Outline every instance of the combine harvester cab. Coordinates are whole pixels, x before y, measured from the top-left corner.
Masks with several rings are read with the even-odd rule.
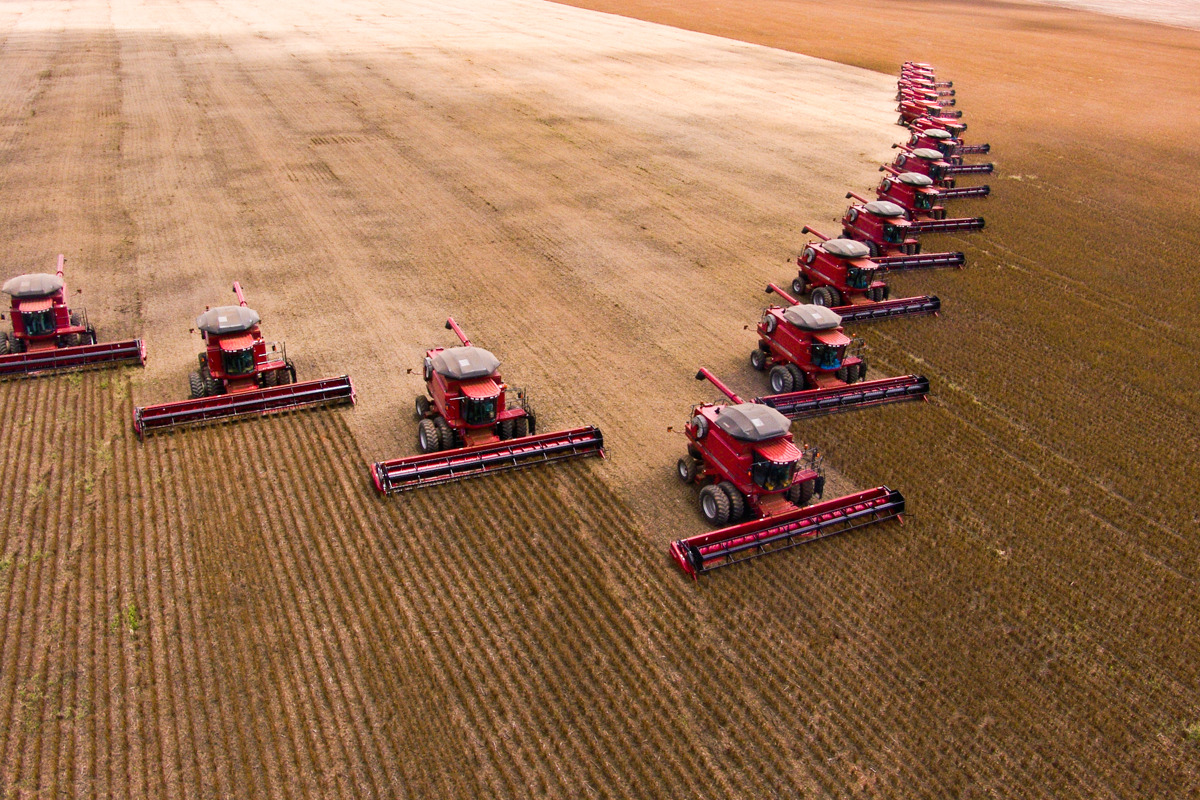
[[[945,159],[954,163],[961,163],[961,157],[965,155],[981,155],[990,153],[990,144],[967,145],[960,139],[956,138],[947,130],[937,127],[931,127],[927,129],[914,129],[910,137],[908,147],[915,149],[922,148],[936,150],[941,153]]]
[[[928,176],[941,187],[949,189],[955,188],[955,177],[962,175],[985,175],[994,173],[994,165],[990,163],[970,164],[953,164],[945,160],[939,151],[925,148],[911,149],[903,145],[893,144],[893,148],[902,150],[890,166],[899,171],[914,172]]]
[[[947,220],[947,210],[940,202],[948,199],[985,198],[990,195],[990,186],[953,189],[935,189],[933,180],[925,175],[913,172],[901,172],[890,166],[881,166],[880,170],[890,174],[881,181],[876,190],[878,200],[895,203],[905,210],[911,221]]]
[[[389,494],[573,458],[605,455],[601,430],[593,426],[542,434],[536,433],[536,417],[523,390],[508,388],[498,371],[500,361],[490,352],[473,345],[451,317],[445,325],[456,333],[463,346],[446,349],[439,347],[427,351],[422,368],[428,394],[416,398],[417,442],[421,455],[374,463],[371,467],[372,482],[380,493]],[[507,399],[515,391],[517,402],[510,407]]]
[[[960,266],[966,261],[962,252],[921,253],[921,247],[915,236],[927,224],[911,222],[904,208],[892,202],[879,200],[870,201],[850,191],[845,197],[859,200],[858,204],[850,206],[843,218],[843,237],[863,244],[877,264],[889,270],[910,270],[937,267]]]
[[[813,304],[831,308],[846,322],[873,321],[908,316],[936,314],[940,309],[940,300],[935,296],[917,296],[889,300],[890,289],[882,277],[888,267],[879,262],[893,259],[872,260],[867,244],[847,238],[832,239],[806,225],[802,232],[819,237],[820,242],[809,242],[797,260],[799,271],[791,286],[793,296],[800,297],[808,293]]]
[[[0,332],[0,378],[30,376],[56,372],[131,364],[144,365],[147,352],[141,339],[98,344],[95,329],[88,321],[84,310],[72,312],[65,301],[64,256],[59,254],[56,274],[35,273],[12,278],[3,284],[2,291],[11,297],[10,316],[13,330]]]
[[[968,127],[966,123],[956,119],[948,119],[939,117],[921,116],[904,124],[912,131],[942,130],[957,138],[961,137]]]
[[[713,569],[890,518],[904,513],[904,497],[897,491],[883,487],[805,507],[815,497],[823,494],[824,483],[819,454],[811,449],[800,450],[793,442],[789,419],[771,407],[742,400],[703,368],[695,377],[709,380],[734,403],[730,405],[705,403],[692,407],[692,417],[685,427],[689,453],[678,461],[677,472],[683,483],[703,485],[699,495],[700,512],[717,530],[672,542],[669,553],[684,572],[694,578]]]
[[[753,402],[771,407],[793,420],[890,403],[926,399],[930,383],[922,376],[913,375],[866,381],[867,365],[861,354],[861,341],[847,337],[841,326],[841,317],[829,308],[802,304],[772,283],[765,292],[777,294],[789,303],[788,307],[771,306],[765,309],[757,328],[760,343],[750,356],[751,367],[759,371],[767,371],[772,394],[757,398]]]
[[[198,355],[198,368],[189,375],[189,400],[134,408],[133,425],[138,435],[176,427],[205,424],[250,415],[262,415],[304,407],[355,404],[356,395],[349,375],[296,383],[296,370],[281,343],[265,342],[259,327],[260,315],[248,307],[238,282],[232,288],[240,304],[209,309],[197,318],[196,324],[206,344],[206,350]]]

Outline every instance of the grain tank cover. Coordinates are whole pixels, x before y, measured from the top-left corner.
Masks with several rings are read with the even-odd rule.
[[[500,362],[491,352],[475,346],[463,346],[443,350],[432,357],[432,364],[435,371],[444,376],[456,380],[465,380],[490,376],[498,369]]]
[[[841,317],[827,307],[809,304],[788,307],[782,314],[788,322],[803,330],[810,331],[836,330],[841,324]]]
[[[211,309],[205,312],[196,319],[196,327],[209,334],[220,335],[247,331],[260,322],[260,316],[256,311],[242,306],[224,306]]]
[[[923,135],[933,139],[944,140],[953,138],[949,132],[938,128],[931,128],[923,131]]]
[[[57,276],[43,273],[37,273],[18,276],[3,283],[2,291],[16,298],[36,298],[48,296],[62,289],[64,284],[63,279]]]
[[[922,159],[931,160],[939,160],[942,158],[942,154],[936,150],[928,148],[918,148],[912,151],[912,155]]]
[[[869,257],[870,253],[869,249],[864,243],[849,239],[831,239],[822,243],[822,248],[828,253],[836,257],[844,259],[857,259]]]
[[[753,403],[742,403],[723,407],[715,419],[717,426],[735,438],[745,441],[759,442],[779,437],[787,434],[790,428],[790,420],[778,411],[765,405]]]
[[[904,209],[895,203],[877,200],[866,204],[865,208],[868,212],[880,217],[888,218],[903,217],[905,213]]]
[[[897,176],[897,181],[910,186],[921,187],[929,187],[933,185],[933,180],[928,176],[918,173],[910,172],[906,172]]]

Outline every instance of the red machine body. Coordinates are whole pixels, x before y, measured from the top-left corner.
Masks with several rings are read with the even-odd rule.
[[[670,554],[684,572],[694,578],[712,569],[901,514],[904,509],[903,496],[885,487],[805,508],[814,495],[822,494],[824,483],[819,454],[810,448],[796,448],[787,418],[770,407],[743,401],[703,368],[695,377],[709,380],[732,401],[732,405],[705,403],[695,405],[685,431],[689,441],[688,452],[677,464],[678,475],[685,483],[702,485],[699,500],[701,513],[717,530],[671,543]]]
[[[990,144],[968,145],[945,129],[937,127],[921,128],[914,127],[907,146],[913,149],[930,149],[939,151],[945,160],[957,164],[962,163],[961,157],[967,155],[980,155],[990,153]]]
[[[832,239],[806,225],[802,231],[817,236],[820,241],[807,243],[797,262],[799,271],[791,286],[793,296],[800,297],[808,294],[813,304],[832,308],[845,322],[870,321],[904,316],[934,314],[940,309],[940,300],[932,295],[889,300],[890,289],[882,278],[885,271],[892,268],[887,262],[897,262],[894,268],[905,269],[908,261],[927,259],[927,256],[906,256],[875,260],[870,257],[870,249],[866,244],[846,238]]]
[[[772,394],[753,401],[777,409],[791,420],[893,402],[924,399],[928,392],[928,381],[922,376],[908,375],[903,378],[866,381],[867,364],[861,353],[861,341],[847,336],[841,325],[841,317],[829,308],[802,304],[772,283],[765,291],[774,292],[788,302],[788,307],[771,306],[765,309],[757,328],[760,343],[750,356],[751,367],[759,371],[767,371]]]
[[[964,232],[982,230],[986,225],[984,217],[956,218],[946,218],[942,209],[942,216],[937,218],[923,208],[910,208],[886,199],[869,202],[863,197],[854,192],[847,192],[846,199],[854,199],[864,204],[864,208],[882,204],[901,208],[910,222],[909,231],[914,234]],[[932,179],[918,173],[903,173],[912,176],[908,179],[908,186],[915,188],[932,188]],[[896,183],[901,182],[898,177]]]
[[[207,309],[195,322],[207,347],[197,356],[198,368],[189,375],[189,400],[134,408],[134,429],[140,436],[149,431],[216,421],[225,418],[282,411],[303,406],[354,404],[357,396],[348,376],[296,383],[296,370],[282,343],[266,342],[259,327],[260,315],[248,307],[239,283],[234,281],[233,288],[239,305]]]
[[[938,117],[923,116],[909,122],[901,122],[912,130],[928,131],[932,129],[943,130],[958,138],[967,130],[967,124],[956,119],[950,119]]]
[[[963,175],[990,174],[994,171],[994,165],[990,163],[976,164],[953,164],[945,160],[939,151],[925,148],[912,149],[895,143],[892,147],[902,150],[890,166],[900,172],[914,172],[928,176],[938,185],[947,188],[954,188],[956,177]]]
[[[146,353],[142,340],[98,344],[95,330],[82,310],[73,312],[67,305],[64,272],[65,257],[59,254],[56,274],[35,273],[16,277],[4,282],[2,290],[11,296],[10,317],[13,331],[0,331],[0,376],[26,376],[50,372],[131,363],[144,364]]]
[[[426,352],[422,368],[428,395],[418,395],[415,406],[418,420],[417,445],[423,455],[372,464],[372,480],[379,492],[390,493],[574,457],[604,456],[603,437],[598,427],[588,427],[540,435],[536,433],[536,417],[523,390],[509,388],[498,370],[500,361],[487,350],[474,346],[451,317],[445,327],[454,331],[463,346],[451,348],[434,347]],[[509,408],[509,400],[514,390],[518,401]]]
[[[900,113],[899,124],[908,125],[923,117],[938,119],[956,120],[962,117],[962,111],[944,108],[939,101],[912,97],[906,97],[901,100],[898,109]]]
[[[990,195],[990,186],[943,189],[936,188],[932,179],[919,173],[901,172],[889,166],[884,166],[879,169],[890,174],[881,181],[876,190],[878,199],[896,204],[905,210],[910,220],[914,221],[947,219],[947,211],[940,201],[964,198],[983,198]]]
[[[920,77],[902,77],[898,80],[896,100],[900,101],[905,93],[915,91],[933,95],[937,97],[954,97],[957,93],[954,89],[938,85],[936,81]]]
[[[914,255],[920,253],[921,247],[911,221],[907,219],[905,209],[893,203],[885,201],[860,202],[848,207],[842,219],[842,233],[845,238],[864,243],[871,258],[890,255]],[[848,193],[847,198],[853,197],[853,193]]]

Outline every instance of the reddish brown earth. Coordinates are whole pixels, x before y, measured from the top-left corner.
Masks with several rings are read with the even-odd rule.
[[[0,788],[6,796],[253,797],[1179,797],[1199,794],[1197,664],[1197,403],[1195,250],[1198,34],[1022,4],[920,2],[774,3],[613,4],[602,9],[678,26],[672,29],[542,2],[282,4],[7,2],[0,9],[0,227],[13,274],[68,256],[68,280],[105,338],[145,336],[152,354],[146,367],[0,384],[5,435],[0,452]],[[943,316],[863,329],[880,373],[924,372],[934,384],[934,401],[805,423],[796,436],[825,446],[840,489],[889,482],[909,497],[908,524],[867,529],[687,582],[664,554],[670,539],[702,530],[693,493],[671,477],[689,404],[714,394],[691,377],[703,362],[749,395],[762,385],[745,363],[767,280],[786,280],[805,222],[831,227],[847,189],[867,190],[896,138],[890,76],[903,58],[928,59],[957,84],[971,139],[994,144],[994,198],[959,208],[988,215],[985,233],[930,243],[967,250],[967,270],[895,278],[899,290],[940,294]],[[367,483],[367,460],[415,452],[411,406],[422,349],[448,343],[447,313],[504,360],[506,378],[529,388],[547,425],[602,424],[613,456],[380,500]],[[187,331],[203,306],[226,303],[235,278],[306,377],[349,372],[360,389],[360,405],[135,440],[127,424],[133,405],[180,397],[199,339]]]

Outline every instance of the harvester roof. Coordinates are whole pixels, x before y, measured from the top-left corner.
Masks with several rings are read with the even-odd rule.
[[[865,204],[866,211],[877,216],[886,218],[901,217],[905,215],[904,209],[900,206],[894,203],[888,201],[876,200]]]
[[[943,129],[937,128],[930,128],[923,131],[923,135],[933,139],[945,140],[953,138],[952,134]]]
[[[206,333],[218,335],[247,331],[260,322],[260,316],[256,311],[242,306],[223,306],[208,310],[196,318],[196,326]]]
[[[866,258],[871,254],[867,245],[852,239],[838,239],[830,239],[822,243],[822,248],[828,253],[836,257],[846,259],[853,259]]]
[[[804,455],[792,442],[782,438],[771,441],[764,442],[753,448],[757,453],[772,462],[783,464],[795,462]]]
[[[441,375],[457,380],[465,380],[489,376],[498,369],[500,362],[491,352],[475,346],[463,346],[442,350],[432,357],[433,368]]]
[[[822,306],[807,304],[788,307],[784,310],[783,315],[787,321],[801,329],[809,331],[820,331],[836,329],[841,325],[841,317],[830,309]]]
[[[41,273],[36,273],[14,277],[3,284],[2,291],[16,298],[33,298],[44,297],[62,289],[64,284],[63,280],[60,276]]]
[[[922,159],[933,160],[940,160],[943,154],[936,150],[929,148],[917,148],[912,151],[912,155]]]
[[[249,333],[243,332],[238,335],[229,335],[221,337],[219,341],[219,347],[222,351],[231,352],[236,352],[248,349],[254,346],[254,336]]]
[[[721,408],[715,418],[716,424],[723,430],[737,439],[754,442],[760,442],[786,435],[790,428],[790,422],[786,416],[774,409],[764,405],[753,403],[742,403]]]
[[[933,185],[933,180],[928,176],[919,173],[909,172],[905,172],[897,176],[897,181],[904,184],[917,187],[929,187]]]

